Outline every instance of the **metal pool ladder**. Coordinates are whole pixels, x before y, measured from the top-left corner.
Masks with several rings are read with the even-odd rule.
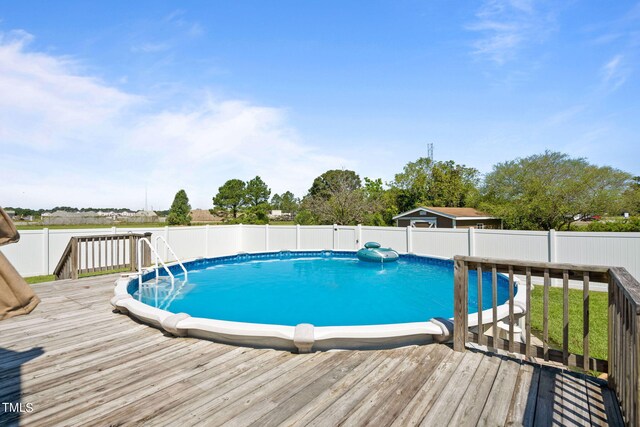
[[[162,236],[156,236],[155,241],[155,247],[151,244],[150,240],[146,238],[142,238],[138,240],[137,249],[138,271],[138,282],[140,287],[142,284],[142,275],[143,268],[142,264],[143,256],[142,257],[143,246],[146,244],[151,252],[154,260],[155,268],[156,284],[158,283],[159,275],[159,268],[158,261],[170,278],[172,287],[175,285],[175,278],[159,254],[158,248],[158,244],[160,240],[173,256],[181,267],[185,276],[185,282],[188,278],[188,273],[181,260],[177,256],[171,247]]]

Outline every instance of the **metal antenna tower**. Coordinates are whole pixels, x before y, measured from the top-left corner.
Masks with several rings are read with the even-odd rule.
[[[433,154],[434,144],[432,143],[428,143],[427,146],[427,156],[433,163],[434,157],[433,159]]]

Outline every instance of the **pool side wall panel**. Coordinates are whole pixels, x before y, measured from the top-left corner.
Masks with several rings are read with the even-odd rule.
[[[177,318],[175,313],[149,306],[133,298],[138,285],[138,274],[122,275],[116,283],[112,305],[121,312],[136,318],[150,325],[178,336],[189,336],[228,344],[258,348],[271,348],[289,351],[306,351],[309,343],[305,342],[304,347],[296,346],[295,337],[296,326],[274,325],[227,321],[213,319],[193,318],[187,315],[182,318]],[[311,327],[313,339],[312,351],[325,351],[335,349],[380,349],[427,344],[435,341],[442,342],[448,338],[449,332],[441,327],[441,322],[428,321],[398,324],[355,326],[341,326]],[[242,262],[250,259],[287,259],[298,256],[355,257],[356,251],[324,251],[283,251],[247,253],[191,261],[184,264],[187,270],[198,269],[216,263]],[[452,267],[453,261],[448,259],[407,254],[400,257],[416,261]],[[525,292],[518,292],[520,283],[516,280],[516,293],[514,303],[514,311],[516,315],[522,315],[526,306]],[[498,315],[499,321],[509,316],[508,303],[498,307]],[[483,310],[483,324],[492,323],[492,309]],[[469,317],[469,327],[478,326],[478,313],[471,313]],[[143,281],[152,279],[155,275],[155,270],[147,270],[142,277]],[[173,273],[179,273],[182,269],[177,263],[169,267]]]

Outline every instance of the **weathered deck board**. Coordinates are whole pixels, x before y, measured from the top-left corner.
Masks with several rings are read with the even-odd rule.
[[[5,412],[0,406],[0,425],[174,425],[311,425],[330,426],[342,423],[346,425],[550,425],[554,422],[566,425],[622,425],[622,418],[614,396],[602,381],[572,373],[475,350],[457,354],[448,346],[438,344],[381,351],[341,351],[298,355],[274,350],[241,348],[189,338],[173,338],[120,314],[113,313],[109,304],[115,276],[33,285],[43,302],[33,313],[0,322],[0,401],[30,403],[34,412],[21,414]]]

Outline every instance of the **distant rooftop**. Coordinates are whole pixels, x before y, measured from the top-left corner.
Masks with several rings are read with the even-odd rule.
[[[465,218],[495,218],[489,214],[470,207],[419,207],[399,214],[392,218],[397,219],[404,216],[421,211],[425,211],[454,219]]]

